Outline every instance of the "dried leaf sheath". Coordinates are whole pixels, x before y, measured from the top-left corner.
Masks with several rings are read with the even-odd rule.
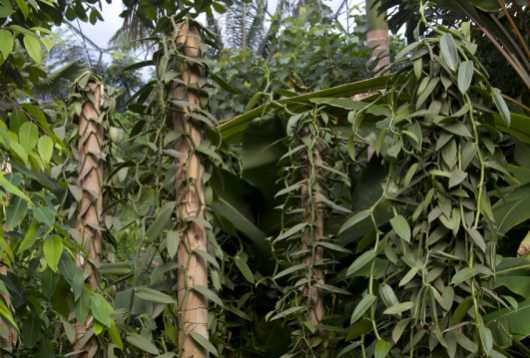
[[[202,133],[190,119],[190,115],[194,107],[200,107],[200,96],[193,90],[201,87],[202,69],[200,64],[180,63],[180,70],[182,85],[173,84],[173,97],[178,101],[188,101],[187,105],[180,108],[180,111],[172,113],[172,119],[175,130],[181,134],[176,149],[184,158],[179,164],[176,177],[177,213],[177,222],[182,225],[182,240],[177,252],[178,272],[178,310],[180,326],[179,339],[180,356],[184,358],[192,358],[206,357],[207,353],[193,340],[192,333],[196,333],[208,339],[208,310],[206,298],[193,288],[208,286],[208,275],[207,264],[203,258],[195,252],[202,251],[207,252],[207,239],[204,214],[205,206],[203,182],[204,168],[196,151],[196,147],[202,143]],[[199,27],[184,21],[180,26],[176,41],[178,46],[182,46],[182,53],[189,58],[201,58],[201,43]]]
[[[102,189],[103,179],[103,169],[101,161],[103,157],[104,129],[102,125],[102,99],[104,95],[103,85],[97,79],[90,77],[87,82],[85,87],[81,89],[83,96],[81,111],[78,117],[78,144],[79,158],[78,179],[82,194],[78,204],[77,228],[85,251],[77,254],[76,259],[78,266],[82,268],[88,276],[88,281],[91,289],[96,290],[98,286],[97,267],[99,266],[102,246],[102,234],[101,230],[103,203]],[[91,329],[93,322],[93,318],[89,316],[84,324],[78,323],[76,327],[76,343],[74,347],[75,351],[85,351],[81,356],[86,358],[94,356],[97,350],[97,342],[93,339],[86,341],[88,337],[84,337]]]

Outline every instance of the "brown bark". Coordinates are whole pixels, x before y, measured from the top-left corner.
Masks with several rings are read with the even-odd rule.
[[[100,263],[100,259],[102,243],[102,234],[101,230],[103,203],[102,189],[103,179],[103,169],[101,163],[103,156],[104,131],[101,123],[100,112],[103,93],[103,85],[91,80],[87,85],[88,97],[93,100],[86,100],[82,106],[82,111],[79,117],[79,136],[78,147],[80,163],[78,177],[80,187],[82,191],[82,196],[79,202],[77,228],[80,234],[84,251],[76,256],[76,262],[88,275],[88,281],[91,288],[97,291],[98,285],[97,269]],[[76,342],[73,349],[79,353],[78,357],[87,358],[93,357],[97,350],[97,342],[93,339],[87,339],[93,324],[93,317],[88,317],[85,323],[76,323]]]
[[[172,114],[173,126],[181,135],[177,143],[177,151],[181,154],[183,159],[179,164],[176,177],[177,197],[177,222],[183,223],[182,239],[177,252],[178,274],[178,314],[180,327],[179,338],[179,356],[183,358],[196,358],[207,357],[207,353],[192,338],[191,333],[196,332],[208,340],[208,307],[206,298],[193,288],[208,286],[208,274],[207,263],[196,251],[207,251],[207,238],[205,225],[205,206],[203,182],[204,168],[195,150],[202,142],[202,134],[200,129],[190,120],[189,115],[193,108],[200,106],[200,96],[193,90],[202,87],[202,75],[201,66],[197,64],[182,64],[180,69],[181,79],[184,85],[174,85],[173,96],[177,100],[190,102],[190,106],[184,106],[180,111]],[[183,46],[182,50],[184,55],[191,58],[201,58],[201,41],[199,28],[195,25],[183,22],[176,40],[178,44]]]
[[[379,4],[374,0],[366,0],[367,34],[367,46],[372,49],[371,57],[369,62],[375,63],[374,71],[376,74],[380,72],[390,64],[390,48],[388,32],[388,25],[384,14],[379,12]]]
[[[0,338],[0,346],[4,351],[12,352],[16,346],[18,339],[18,335],[17,331],[9,322],[2,318],[0,318],[0,331],[5,335]],[[1,293],[0,295],[4,302],[6,307],[10,312],[14,312],[14,308],[12,302],[11,297],[9,293]],[[7,275],[9,271],[8,267],[0,263],[0,279],[4,279]]]
[[[302,188],[302,204],[304,208],[304,221],[312,223],[312,227],[305,230],[303,237],[303,248],[311,252],[304,262],[307,266],[312,267],[310,282],[304,289],[304,294],[307,298],[310,306],[309,315],[309,322],[317,327],[320,324],[324,315],[324,307],[322,294],[318,288],[314,286],[317,283],[324,284],[324,273],[322,269],[318,267],[323,258],[323,248],[315,245],[318,241],[324,238],[324,209],[320,198],[322,189],[319,183],[318,172],[311,173],[307,169],[306,178],[306,183]],[[318,164],[322,162],[319,151],[315,148],[313,154],[314,168],[318,168]],[[315,182],[311,184],[310,175],[312,175]],[[309,170],[309,160],[307,164]]]
[[[377,62],[374,68],[374,72],[378,73],[388,66],[390,63],[390,53],[388,31],[388,27],[383,29],[372,30],[367,33],[367,46],[372,49],[371,57],[369,61],[372,62]]]

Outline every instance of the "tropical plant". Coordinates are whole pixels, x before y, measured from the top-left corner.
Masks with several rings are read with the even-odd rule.
[[[44,49],[51,24],[78,19],[94,22],[100,17],[96,2],[25,3],[0,0],[1,52],[0,155],[0,346],[9,357],[201,357],[462,357],[466,356],[527,357],[529,262],[528,255],[530,122],[523,105],[494,87],[480,56],[485,49],[470,23],[446,21],[442,27],[426,15],[436,7],[421,6],[415,41],[400,51],[386,71],[368,79],[370,51],[363,35],[344,30],[321,2],[280,3],[271,21],[246,15],[246,6],[266,13],[266,3],[170,2],[125,2],[125,17],[140,25],[153,59],[132,64],[128,51],[117,52],[114,63],[81,74],[67,91],[63,83],[81,69],[70,63],[48,72]],[[213,11],[224,12],[225,4],[228,12],[239,9],[244,21],[232,23],[240,45],[226,46],[196,18],[205,13],[208,25],[219,27]],[[145,65],[154,66],[153,77],[142,83],[133,73]],[[52,58],[63,58],[60,47]]]
[[[451,27],[463,20],[472,20],[473,29],[477,31],[476,38],[484,37],[484,42],[480,41],[480,48],[485,50],[480,57],[484,64],[491,65],[487,67],[497,85],[504,85],[503,89],[507,93],[515,93],[518,98],[523,88],[527,94],[530,87],[530,65],[527,59],[530,57],[528,31],[528,4],[520,1],[499,1],[495,0],[487,1],[442,1],[426,2],[431,6],[425,7],[419,6],[422,1],[405,1],[381,0],[381,11],[390,11],[389,18],[389,23],[395,32],[406,23],[409,40],[413,38],[413,32],[422,16],[419,11],[420,8],[424,9],[422,14],[433,21],[440,21],[445,25]],[[502,61],[494,60],[495,56],[491,56],[492,48],[500,53]],[[517,89],[513,92],[513,75],[518,79]],[[425,27],[416,29],[422,31]],[[529,98],[524,97],[523,102]],[[509,73],[508,77],[503,75]],[[489,42],[489,46],[484,45]],[[502,70],[498,67],[502,65]]]

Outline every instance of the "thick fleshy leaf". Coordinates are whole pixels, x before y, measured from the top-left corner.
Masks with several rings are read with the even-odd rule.
[[[144,336],[140,335],[136,333],[129,333],[126,337],[126,341],[130,343],[132,345],[148,353],[158,355],[159,351],[157,347],[153,344],[152,340]]]
[[[445,62],[452,71],[456,71],[459,61],[457,46],[454,39],[452,35],[447,33],[441,37],[440,42],[441,55]]]
[[[457,81],[458,87],[461,93],[465,94],[469,88],[473,78],[474,66],[473,61],[465,61],[460,63],[458,71],[458,77]]]

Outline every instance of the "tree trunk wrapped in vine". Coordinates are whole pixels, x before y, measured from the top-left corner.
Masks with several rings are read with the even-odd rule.
[[[207,252],[207,239],[205,223],[204,168],[196,149],[203,143],[203,134],[200,126],[193,120],[195,110],[201,107],[201,90],[205,83],[204,76],[205,68],[201,63],[193,61],[202,57],[200,26],[190,20],[178,24],[175,43],[182,56],[178,67],[180,79],[172,84],[172,99],[180,105],[171,114],[172,125],[179,136],[176,147],[181,159],[178,164],[176,177],[177,223],[182,238],[177,252],[178,274],[178,312],[180,328],[179,337],[179,349],[181,357],[206,357],[207,353],[198,342],[197,334],[208,340],[208,311],[207,300],[196,288],[208,288],[208,266],[200,252]]]
[[[346,251],[342,247],[330,241],[325,232],[325,223],[327,215],[334,210],[349,211],[329,199],[334,193],[324,184],[335,181],[339,177],[349,183],[346,176],[341,176],[340,171],[332,167],[342,164],[336,155],[329,150],[335,143],[335,137],[327,126],[329,117],[321,118],[319,108],[291,116],[288,122],[287,129],[289,141],[289,151],[283,158],[288,161],[285,168],[284,188],[277,193],[277,197],[284,197],[284,202],[281,206],[285,222],[294,224],[286,227],[274,241],[274,250],[277,254],[282,270],[274,276],[274,280],[281,281],[287,279],[290,283],[285,286],[283,297],[279,300],[275,310],[268,315],[269,320],[286,319],[288,323],[295,326],[291,351],[297,354],[304,352],[305,356],[328,356],[330,349],[324,333],[320,329],[326,314],[324,300],[325,292],[349,294],[325,282],[325,269],[332,262],[330,254],[325,255],[324,248]]]
[[[103,183],[103,167],[105,135],[104,130],[104,122],[106,114],[103,109],[104,95],[104,87],[100,79],[90,73],[86,73],[76,81],[76,98],[79,104],[75,119],[78,123],[78,153],[79,157],[78,178],[78,184],[81,190],[81,194],[78,201],[77,224],[77,229],[80,235],[82,251],[77,254],[76,259],[77,265],[84,270],[90,288],[94,291],[98,290],[99,285],[97,271],[100,264],[100,258],[102,253],[103,197],[102,191]],[[85,322],[77,322],[76,327],[76,339],[74,347],[75,352],[82,352],[80,357],[86,358],[93,357],[97,351],[97,342],[92,337],[93,317],[88,317]]]
[[[301,191],[301,202],[304,209],[304,221],[313,224],[304,230],[303,239],[303,250],[311,253],[306,257],[304,262],[311,270],[310,277],[310,281],[304,288],[304,294],[307,298],[309,305],[309,312],[308,314],[309,322],[316,327],[321,323],[324,315],[324,308],[322,294],[319,288],[314,284],[324,284],[324,272],[319,266],[323,258],[323,248],[317,243],[324,238],[324,217],[325,213],[321,201],[322,189],[320,184],[319,165],[321,162],[320,148],[315,144],[312,151],[306,154],[305,163],[305,182],[302,186]]]

